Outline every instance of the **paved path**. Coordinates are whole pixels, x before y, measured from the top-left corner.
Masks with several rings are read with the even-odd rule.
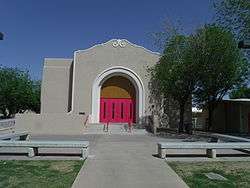
[[[83,167],[80,171],[72,187],[75,188],[137,188],[170,188],[174,187],[177,188],[188,187],[167,164],[164,160],[159,159],[153,156],[156,152],[156,139],[152,137],[144,135],[103,135],[97,137],[90,147],[91,147],[90,156]]]

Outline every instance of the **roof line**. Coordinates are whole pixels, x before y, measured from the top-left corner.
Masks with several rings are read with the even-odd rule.
[[[102,43],[96,44],[91,47],[86,49],[78,50],[74,51],[75,53],[80,52],[85,52],[90,50],[96,47],[103,46],[110,42],[110,41],[119,40],[125,41],[131,45],[137,48],[143,49],[144,50],[152,54],[160,56],[160,53],[159,52],[155,52],[148,49],[142,46],[135,44],[131,42],[126,39],[111,39],[107,41]]]

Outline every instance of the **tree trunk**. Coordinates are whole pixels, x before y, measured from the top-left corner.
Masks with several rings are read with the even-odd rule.
[[[14,109],[10,108],[9,110],[8,108],[8,113],[7,117],[10,118],[12,118],[15,113],[16,113]]]
[[[184,131],[184,118],[185,104],[180,104],[180,110],[179,108],[180,112],[180,116],[179,125],[178,132],[181,133]]]
[[[7,117],[7,113],[6,109],[2,108],[4,109],[1,109],[2,115],[3,113],[3,118],[6,119]]]

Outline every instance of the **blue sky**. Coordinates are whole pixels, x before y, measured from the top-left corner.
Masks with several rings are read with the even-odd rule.
[[[174,23],[179,20],[185,32],[189,33],[204,23],[208,23],[213,19],[212,0],[121,0],[105,0],[101,1],[93,0],[91,1],[83,0],[0,0],[0,31],[5,34],[5,39],[0,42],[0,64],[4,66],[18,67],[29,70],[33,79],[41,79],[42,73],[43,59],[46,57],[57,57],[72,58],[74,50],[88,48],[95,44],[103,42],[113,38],[125,38],[132,42],[152,50],[157,50],[153,43],[151,34],[161,30],[164,19]]]

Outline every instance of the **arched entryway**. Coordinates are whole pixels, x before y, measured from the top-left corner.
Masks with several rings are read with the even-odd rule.
[[[145,101],[144,96],[144,89],[143,84],[141,80],[137,74],[133,71],[127,68],[120,66],[115,66],[117,67],[112,67],[100,73],[96,78],[93,84],[92,91],[92,110],[91,115],[90,122],[95,123],[99,123],[100,121],[101,104],[102,92],[104,96],[105,91],[109,91],[108,87],[104,87],[106,86],[110,86],[110,83],[114,81],[115,80],[114,78],[122,79],[124,83],[123,86],[120,86],[119,89],[124,91],[123,95],[125,95],[125,89],[131,100],[132,99],[133,99],[134,105],[133,121],[138,122],[143,117],[144,113],[144,105]],[[128,85],[132,86],[132,90],[128,90]],[[111,95],[110,98],[114,97],[114,95]],[[106,92],[105,96],[109,95]]]
[[[135,88],[133,84],[130,80],[125,77],[121,76],[112,76],[103,83],[101,88],[100,103],[100,122],[106,123],[107,122],[116,123],[120,123],[135,122],[136,118],[135,119],[136,109],[136,92]]]

